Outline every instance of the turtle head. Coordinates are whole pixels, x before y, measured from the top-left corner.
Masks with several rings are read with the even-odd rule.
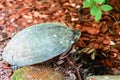
[[[73,39],[74,43],[77,42],[81,35],[81,32],[78,30],[74,30],[73,33]]]

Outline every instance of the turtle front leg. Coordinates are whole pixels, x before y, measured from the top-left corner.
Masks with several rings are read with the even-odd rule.
[[[14,71],[18,69],[19,67],[20,69],[20,67],[16,65],[13,65],[9,67]]]

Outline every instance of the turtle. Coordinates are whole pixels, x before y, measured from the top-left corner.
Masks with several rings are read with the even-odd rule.
[[[45,22],[47,23],[42,23],[33,25],[22,30],[15,34],[5,47],[3,51],[2,56],[5,61],[11,65],[12,65],[20,67],[36,64],[44,62],[53,58],[61,54],[66,53],[69,51],[70,51],[71,48],[78,40],[80,38],[81,32],[77,30],[74,30],[66,25],[60,22]]]

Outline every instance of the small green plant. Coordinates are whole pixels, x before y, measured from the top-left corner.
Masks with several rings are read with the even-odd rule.
[[[107,0],[84,0],[83,4],[83,8],[90,8],[90,14],[95,17],[95,21],[99,21],[101,19],[102,15],[102,11],[108,11],[112,9],[112,7],[108,4],[106,3],[108,3]]]

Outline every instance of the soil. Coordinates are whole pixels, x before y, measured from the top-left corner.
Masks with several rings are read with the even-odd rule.
[[[97,22],[95,21],[93,16],[90,15],[89,9],[82,8],[83,4],[83,0],[0,0],[0,80],[10,80],[10,76],[12,75],[13,71],[10,67],[11,65],[6,62],[2,59],[2,53],[4,48],[12,37],[18,32],[21,30],[34,24],[42,23],[47,22],[62,22],[76,30],[78,30],[82,33],[81,37],[78,41],[75,46],[77,50],[75,53],[76,53],[76,55],[72,55],[72,54],[66,57],[63,61],[59,61],[59,59],[57,62],[53,61],[57,64],[57,68],[60,68],[58,67],[64,68],[63,72],[67,75],[74,74],[72,75],[76,76],[76,80],[86,79],[84,78],[89,75],[114,74],[120,74],[120,0],[108,0],[110,5],[114,8],[114,9],[108,12],[103,12],[102,15],[103,13],[101,20]],[[64,64],[64,66],[62,65],[60,64]],[[79,59],[76,58],[79,57]],[[76,56],[78,57],[73,57]]]

